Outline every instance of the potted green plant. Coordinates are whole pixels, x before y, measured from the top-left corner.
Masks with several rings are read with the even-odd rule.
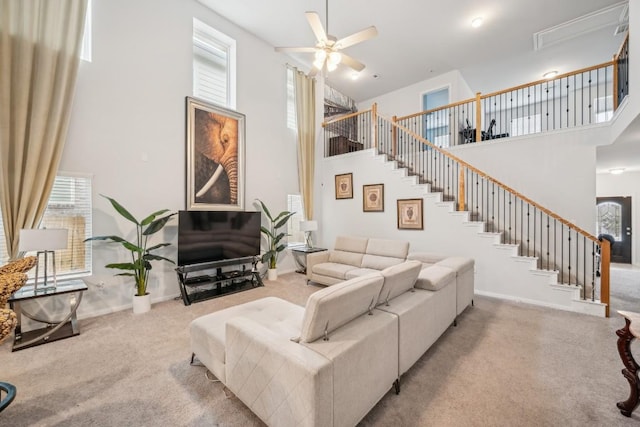
[[[260,200],[256,199],[259,203],[263,211],[269,222],[269,227],[261,226],[261,231],[265,236],[267,243],[267,250],[262,256],[261,263],[268,265],[268,280],[277,280],[277,261],[279,253],[283,251],[286,247],[286,243],[281,243],[282,239],[289,234],[277,231],[287,224],[288,219],[296,213],[294,212],[284,211],[280,212],[277,216],[273,217],[264,203]]]
[[[151,261],[166,261],[174,264],[172,260],[152,253],[152,251],[171,245],[168,243],[161,243],[148,247],[148,238],[162,229],[175,212],[167,214],[168,209],[162,209],[151,214],[139,221],[126,209],[114,199],[103,195],[120,215],[136,225],[136,237],[134,243],[116,235],[90,237],[84,241],[99,240],[104,240],[121,244],[126,249],[130,251],[131,257],[131,262],[106,264],[106,268],[125,270],[118,276],[129,276],[134,277],[136,290],[133,300],[134,313],[149,311],[150,307],[150,297],[147,291],[149,273],[152,268]]]

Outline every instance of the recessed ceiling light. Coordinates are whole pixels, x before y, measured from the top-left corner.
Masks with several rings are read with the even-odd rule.
[[[618,175],[622,174],[625,170],[625,168],[613,168],[615,169],[610,169],[609,172],[614,175]]]
[[[543,74],[543,78],[546,79],[551,79],[557,76],[558,74],[559,73],[555,70],[551,71],[550,71]]]
[[[359,78],[360,74],[359,72],[353,71],[351,74],[351,79],[353,80],[357,80]]]
[[[477,28],[481,26],[483,22],[483,18],[481,17],[476,17],[471,21],[471,25],[473,28]]]

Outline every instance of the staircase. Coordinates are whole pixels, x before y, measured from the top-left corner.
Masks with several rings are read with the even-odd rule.
[[[406,160],[393,160],[390,155],[370,149],[333,157],[326,158],[323,167],[325,177],[329,178],[353,170],[354,198],[350,201],[336,200],[330,191],[323,191],[323,223],[332,224],[323,234],[325,242],[333,241],[339,234],[372,235],[385,238],[400,238],[411,241],[411,251],[423,251],[472,257],[476,261],[475,292],[479,294],[605,317],[607,305],[600,302],[596,295],[591,299],[592,284],[576,283],[575,277],[564,274],[565,284],[560,281],[560,271],[555,269],[548,270],[540,267],[540,257],[523,255],[522,244],[518,242],[509,243],[504,232],[493,230],[485,221],[477,220],[478,215],[466,210],[460,211],[451,191],[433,185]],[[383,214],[361,212],[361,184],[385,183],[385,201],[413,198],[423,198],[423,212],[424,230],[398,230],[396,226],[396,206],[386,206]]]

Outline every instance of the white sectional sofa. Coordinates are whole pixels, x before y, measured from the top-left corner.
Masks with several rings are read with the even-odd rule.
[[[369,274],[406,261],[409,249],[409,242],[394,240],[345,236],[338,236],[333,249],[328,251],[312,253],[307,256],[307,280],[329,286],[352,278]]]
[[[321,289],[310,296],[304,308],[278,298],[270,297],[232,307],[195,319],[190,326],[192,351],[196,357],[266,424],[273,426],[352,426],[358,423],[394,384],[399,393],[400,378],[449,326],[456,317],[456,275],[452,269],[446,277],[437,277],[424,272],[422,263],[413,259]],[[417,284],[418,275],[423,275],[423,280]]]

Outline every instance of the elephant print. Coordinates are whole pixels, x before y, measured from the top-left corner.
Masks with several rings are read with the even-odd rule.
[[[238,153],[239,125],[236,119],[212,112],[196,109],[195,113],[194,172],[194,183],[195,201],[199,203],[232,204],[238,204]]]

